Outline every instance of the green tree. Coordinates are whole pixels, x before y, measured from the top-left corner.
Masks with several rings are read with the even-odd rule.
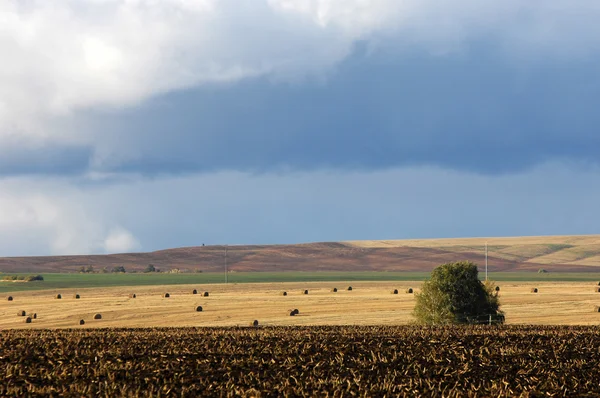
[[[29,275],[25,277],[25,281],[29,282],[32,281],[43,281],[44,279],[42,275]]]
[[[155,267],[153,266],[155,265],[149,264],[144,271],[145,273],[156,272],[157,272]]]
[[[492,283],[483,283],[479,280],[477,265],[467,261],[443,264],[432,271],[431,278],[423,283],[421,292],[416,295],[416,303],[413,314],[419,323],[428,324],[466,324],[487,323],[491,319],[492,323],[504,323],[504,314],[499,310],[500,305],[498,295]]]
[[[114,266],[111,272],[116,273],[126,273],[124,266]]]

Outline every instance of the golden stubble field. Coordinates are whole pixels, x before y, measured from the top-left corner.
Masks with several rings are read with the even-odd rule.
[[[400,325],[413,322],[411,314],[414,304],[414,295],[405,293],[410,286],[417,292],[421,282],[356,282],[348,283],[312,282],[308,283],[277,283],[222,285],[189,285],[103,288],[52,291],[18,292],[2,295],[0,303],[0,329],[43,328],[181,327],[192,326],[248,326],[255,318],[262,325]],[[595,292],[595,284],[591,282],[499,282],[502,307],[508,324],[525,324],[600,325],[600,313],[593,310],[600,305],[600,293]],[[38,315],[30,324],[26,324],[23,317],[16,314],[21,310]],[[298,309],[300,314],[292,317],[288,314],[290,309]],[[103,316],[101,320],[92,319],[97,312]],[[537,294],[529,292],[533,286],[540,290]],[[202,291],[209,291],[209,297],[202,297]],[[203,312],[194,311],[197,306],[203,306]],[[394,288],[400,290],[398,295],[391,294]],[[161,297],[164,292],[171,294],[170,298]],[[85,319],[85,325],[79,326],[79,319]],[[62,294],[62,299],[54,299],[57,293]],[[129,298],[129,293],[136,293],[136,298]],[[198,294],[192,295],[192,289],[198,289]],[[310,290],[308,296],[302,293],[306,289]],[[6,300],[9,294],[13,297],[13,301]],[[330,292],[334,287],[338,289],[338,293]],[[81,299],[72,298],[76,292]],[[353,291],[346,290],[351,284]],[[288,296],[281,295],[284,290]]]

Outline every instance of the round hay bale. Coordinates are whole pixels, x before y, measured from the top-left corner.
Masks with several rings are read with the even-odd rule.
[[[197,311],[195,312],[201,312],[203,311],[203,307],[201,306],[197,306],[195,310]]]
[[[500,291],[500,287],[498,286],[496,286],[495,289],[496,292],[499,292]]]
[[[398,290],[399,289],[395,289],[390,293],[394,294],[398,294],[399,293]]]
[[[198,293],[196,289],[193,289],[192,292],[192,294],[196,295]]]
[[[82,319],[79,321],[79,325],[84,325],[85,324],[85,320]]]
[[[354,290],[353,289],[352,286],[348,286],[347,290],[350,291]]]
[[[531,293],[538,293],[538,288],[531,288]]]
[[[170,294],[168,293],[164,293],[162,297],[165,298],[170,298]]]
[[[600,293],[600,287],[596,287],[595,292],[596,292]]]
[[[12,296],[8,296],[7,299],[7,301],[13,301],[13,297]]]
[[[413,293],[413,289],[412,288],[408,288],[406,291],[407,294],[411,294]]]
[[[303,293],[304,295],[308,295],[309,293],[309,291],[308,290],[304,290]]]
[[[78,294],[74,294],[73,298],[76,299],[80,299],[80,295]]]
[[[32,318],[30,317],[26,317],[24,321],[26,323],[30,323],[32,322]]]
[[[61,294],[57,294],[55,297],[55,299],[62,299],[62,295]]]
[[[594,312],[600,312],[600,306],[595,306]]]
[[[210,292],[206,291],[203,293],[203,297],[209,297],[209,293]]]
[[[37,319],[37,313],[33,313],[32,316],[33,319]]]
[[[260,326],[259,325],[259,321],[258,320],[254,320],[251,325],[251,326],[256,327]]]
[[[18,311],[17,315],[20,316],[26,316],[26,311],[22,310],[21,310],[19,311]]]
[[[285,291],[284,291],[280,294],[283,296],[287,296],[287,292]]]
[[[93,319],[98,320],[102,319],[102,315],[99,313],[98,313],[94,315]]]
[[[299,310],[297,309],[288,309],[288,314],[289,312],[290,316],[294,316],[299,314]]]
[[[130,293],[129,296],[129,298],[131,298],[135,299],[136,298],[136,294],[134,293]]]
[[[338,291],[337,288],[334,288],[330,291],[333,292],[337,292]]]

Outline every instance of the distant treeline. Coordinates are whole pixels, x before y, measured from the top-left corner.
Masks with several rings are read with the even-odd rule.
[[[99,270],[95,269],[92,265],[86,267],[82,266],[79,271],[81,273],[125,273],[127,272],[124,266],[116,266],[109,270],[107,267],[105,267]]]
[[[37,281],[43,281],[44,279],[42,275],[29,275],[25,276],[21,275],[6,275],[2,277],[2,280],[7,281],[22,281],[26,282]]]
[[[124,266],[115,266],[110,269],[108,267],[104,267],[100,269],[96,269],[93,265],[83,266],[79,269],[79,273],[128,273]],[[128,271],[134,273],[140,272],[147,273],[159,273],[163,272],[172,273],[188,273],[192,271],[185,269],[181,270],[177,268],[172,269],[165,271],[163,271],[150,263],[144,270],[140,271]],[[192,272],[200,273],[203,271],[201,270],[197,269]]]

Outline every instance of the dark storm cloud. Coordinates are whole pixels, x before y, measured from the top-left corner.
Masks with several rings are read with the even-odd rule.
[[[597,57],[570,61],[551,59],[519,64],[490,46],[479,43],[454,54],[434,56],[420,52],[381,51],[372,53],[359,46],[349,58],[325,78],[299,80],[292,83],[262,79],[249,79],[225,85],[211,85],[161,96],[132,109],[81,112],[65,127],[94,137],[87,147],[44,145],[33,147],[0,148],[0,175],[37,174],[83,174],[89,171],[114,173],[169,174],[231,170],[254,172],[331,169],[348,170],[376,170],[415,165],[431,165],[486,174],[499,174],[517,172],[552,160],[598,163],[600,152],[600,113],[596,110],[600,99],[600,73]]]
[[[8,145],[0,148],[0,178],[4,176],[12,176],[36,174],[43,175],[75,175],[85,173],[89,168],[92,151],[89,147],[56,145],[45,143],[34,147],[28,146],[24,146]]]
[[[306,170],[325,168],[376,170],[405,165],[426,164],[490,174],[515,172],[556,158],[598,163],[600,151],[600,114],[596,109],[600,99],[600,70],[596,67],[598,59],[546,62],[537,59],[535,64],[518,65],[481,44],[461,53],[444,56],[432,56],[421,53],[367,55],[359,49],[325,80],[282,83],[261,79],[249,80],[225,86],[213,86],[165,95],[127,113],[92,116],[94,126],[100,126],[99,139],[112,139],[121,143],[117,162],[106,161],[102,166],[105,170],[142,172],[147,174],[221,170],[270,171],[279,169]]]

